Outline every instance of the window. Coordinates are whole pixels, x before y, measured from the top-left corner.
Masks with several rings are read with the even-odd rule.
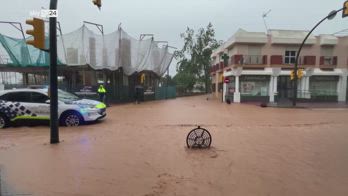
[[[240,92],[242,96],[268,96],[269,94],[269,84],[270,78],[269,76],[249,75],[247,76],[245,75],[240,77]]]
[[[334,50],[333,46],[322,46],[321,49],[321,56],[333,56],[333,50]]]
[[[67,102],[79,100],[79,97],[71,93],[58,89],[58,98],[59,100],[64,102],[69,101]]]
[[[8,98],[7,94],[3,94],[5,95],[0,96],[0,100],[8,101],[7,100],[7,96]]]
[[[324,65],[333,65],[333,57],[329,56],[324,56]]]
[[[252,46],[248,46],[248,55],[243,56],[244,64],[261,64],[262,62],[261,50],[261,46],[254,46],[250,45]]]
[[[289,50],[285,51],[285,58],[284,60],[285,64],[295,64],[296,58],[296,51],[287,51]]]
[[[321,49],[321,54],[324,58],[324,65],[333,65],[333,49],[335,49],[331,46],[323,46]]]
[[[312,97],[319,96],[337,96],[337,85],[339,80],[338,76],[313,76],[311,77],[310,78],[310,84],[309,89],[311,93]]]
[[[31,94],[31,102],[34,103],[44,103],[48,100],[49,100],[48,96],[45,95],[41,93],[33,92]]]
[[[6,94],[5,99],[5,100],[15,102],[30,102],[31,100],[31,95],[30,97],[31,93],[29,92],[14,92]]]

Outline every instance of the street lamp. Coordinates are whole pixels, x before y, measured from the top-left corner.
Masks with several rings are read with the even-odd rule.
[[[293,86],[294,84],[293,93],[293,101],[292,105],[295,106],[296,106],[297,98],[297,94],[298,86],[297,88],[298,80],[298,62],[301,51],[306,41],[310,35],[320,24],[326,20],[326,19],[331,20],[336,16],[338,12],[345,10],[345,12],[348,8],[346,6],[348,1],[346,1],[343,7],[344,8],[342,8],[338,10],[334,10],[332,11],[315,25],[309,32],[304,39],[297,52],[295,63],[294,72],[294,80]],[[345,15],[342,16],[345,17]]]

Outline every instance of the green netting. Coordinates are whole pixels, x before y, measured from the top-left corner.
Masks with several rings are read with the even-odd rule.
[[[9,66],[21,67],[34,66],[40,66],[42,67],[49,66],[49,53],[38,49],[30,45],[26,45],[26,40],[13,38],[0,34],[0,42],[3,47],[8,54],[10,58],[11,62],[8,63]],[[48,39],[44,39],[46,40],[46,49],[48,45]],[[58,59],[58,64],[62,64],[61,63]],[[30,37],[26,39],[32,39],[34,38]]]
[[[174,86],[169,86],[167,87],[160,87],[156,88],[155,97],[156,100],[169,99],[176,98],[176,87]]]

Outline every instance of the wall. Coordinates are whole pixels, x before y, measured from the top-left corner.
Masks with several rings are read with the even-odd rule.
[[[338,42],[335,48],[334,49],[334,56],[338,56],[338,68],[347,68],[348,66],[348,37],[339,37]]]

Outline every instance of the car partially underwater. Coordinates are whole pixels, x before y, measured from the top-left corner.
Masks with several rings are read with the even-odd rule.
[[[16,89],[0,91],[0,128],[4,128],[16,123],[23,121],[27,122],[40,121],[50,121],[50,99],[48,95],[48,89],[38,89],[24,88],[22,89]],[[106,117],[106,105],[103,103],[98,101],[86,99],[82,99],[75,95],[59,89],[58,92],[58,109],[59,123],[64,126],[78,126],[88,122],[97,121]]]

